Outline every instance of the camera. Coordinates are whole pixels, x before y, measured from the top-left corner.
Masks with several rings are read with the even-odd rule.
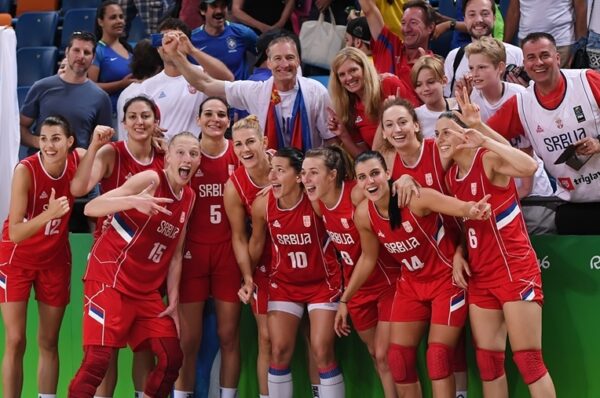
[[[505,72],[503,78],[503,80],[507,80],[507,77],[509,73],[513,74],[514,76],[522,78],[525,82],[529,83],[531,79],[525,71],[523,67],[522,66],[518,66],[514,64],[508,64],[506,67]]]
[[[162,33],[153,33],[150,38],[152,47],[157,48],[162,46],[162,41],[164,34]]]

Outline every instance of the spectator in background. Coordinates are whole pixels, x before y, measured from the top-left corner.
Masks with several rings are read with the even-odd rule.
[[[370,61],[373,63],[371,47],[371,35],[366,17],[361,16],[348,21],[346,28],[345,41],[347,47],[353,47],[358,49],[367,55]]]
[[[421,56],[429,52],[429,40],[435,28],[435,13],[431,6],[422,0],[410,0],[403,5],[402,28],[404,40],[389,30],[384,24],[383,16],[372,0],[359,0],[361,8],[367,19],[372,38],[371,45],[372,53],[376,69],[380,73],[392,73],[396,75],[410,86],[410,70],[415,61]]]
[[[123,36],[125,21],[123,11],[117,0],[106,0],[97,9],[95,28],[95,36],[99,39],[94,60],[88,71],[88,77],[110,95],[113,113],[115,113],[117,100],[121,91],[135,81],[129,67],[132,49]]]
[[[505,22],[504,37],[504,42],[512,42],[517,29],[519,41],[523,41],[528,34],[535,32],[546,32],[553,36],[556,43],[556,48],[560,56],[560,68],[569,68],[576,47],[583,46],[587,33],[587,5],[585,0],[556,0],[550,4],[543,0],[510,0]]]
[[[284,28],[291,31],[292,27],[289,20],[295,6],[295,0],[233,0],[232,7],[232,15],[234,20],[252,28],[258,34],[265,32],[273,28]]]
[[[20,119],[21,144],[29,147],[29,155],[39,149],[39,130],[42,121],[51,115],[62,115],[71,125],[79,147],[88,148],[93,130],[96,125],[112,126],[111,102],[108,94],[87,78],[87,73],[95,54],[96,42],[94,35],[88,32],[77,32],[72,34],[66,49],[67,66],[63,74],[57,74],[37,81],[28,92],[21,110]],[[35,123],[35,131],[30,130]]]
[[[158,47],[158,51],[163,61],[164,70],[143,82],[141,91],[155,101],[161,111],[160,127],[166,129],[166,137],[169,138],[183,131],[188,131],[199,137],[200,131],[197,121],[199,108],[206,95],[190,85],[175,64],[170,56],[166,54],[162,47]],[[159,33],[164,34],[170,33],[181,38],[181,44],[198,62],[201,66],[190,66],[199,70],[206,68],[207,73],[213,74],[224,79],[233,80],[233,75],[222,62],[193,47],[189,39],[191,33],[188,27],[180,19],[168,18],[159,25]]]
[[[321,83],[298,75],[298,68],[301,62],[296,46],[296,41],[290,37],[284,36],[273,39],[267,49],[267,64],[274,76],[263,82],[247,81],[227,82],[213,78],[199,68],[195,68],[186,58],[187,52],[185,44],[175,35],[166,35],[163,40],[163,51],[170,58],[192,86],[208,95],[225,97],[230,105],[257,115],[260,125],[265,131],[270,149],[291,146],[304,150],[323,145],[323,143],[335,140],[335,136],[327,129],[327,111],[330,101],[327,91]]]
[[[122,91],[118,98],[117,105],[118,135],[118,140],[127,140],[127,132],[122,122],[124,119],[124,105],[130,99],[137,96],[142,93],[142,84],[144,80],[154,76],[162,70],[163,66],[162,60],[156,48],[153,47],[149,39],[142,39],[135,46],[131,60],[130,68],[135,81]]]
[[[463,0],[464,21],[472,42],[476,41],[482,37],[493,37],[495,21],[496,7],[494,0]],[[464,55],[464,47],[452,49],[445,59],[445,74],[449,82],[444,91],[445,96],[451,97],[455,87],[460,89],[461,85],[460,81],[469,71],[469,65],[467,59]],[[518,66],[523,65],[523,54],[520,48],[508,43],[504,43],[506,57],[505,64],[512,64]]]
[[[329,129],[338,136],[351,156],[355,157],[362,152],[372,148],[376,136],[382,136],[377,133],[380,125],[379,118],[379,112],[384,100],[389,96],[397,96],[406,98],[414,104],[419,102],[411,87],[394,75],[380,77],[364,53],[355,48],[347,47],[338,52],[332,63],[329,84],[329,91],[333,106],[333,110],[330,115]]]
[[[527,137],[531,143],[534,151],[543,161],[548,173],[558,181],[557,196],[563,200],[575,202],[600,202],[600,181],[597,177],[600,170],[600,146],[598,126],[600,122],[600,73],[592,70],[560,70],[560,57],[554,39],[549,33],[531,33],[522,40],[525,70],[534,83],[528,87],[525,93],[514,96],[505,102],[488,122],[489,126],[510,139],[523,135]],[[581,228],[576,217],[561,217],[561,213],[570,207],[560,206],[557,215],[557,227],[561,233],[561,221],[565,220],[573,225],[564,225],[564,229]],[[589,221],[600,219],[600,210],[596,207],[594,212],[587,215]],[[590,222],[591,232],[599,233],[598,222]]]
[[[158,26],[163,15],[166,10],[166,2],[162,0],[118,0],[120,5],[125,13],[126,26],[127,36],[131,27],[131,24],[136,15],[139,15],[145,24],[147,36],[158,31]]]
[[[205,22],[202,26],[192,31],[191,37],[191,41],[193,45],[210,55],[222,61],[229,69],[233,73],[235,80],[245,80],[249,75],[249,68],[246,61],[248,52],[255,54],[256,49],[257,35],[249,28],[244,25],[227,21],[227,0],[201,0],[200,7],[200,13],[203,15]]]

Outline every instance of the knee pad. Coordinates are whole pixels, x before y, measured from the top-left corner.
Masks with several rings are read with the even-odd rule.
[[[459,339],[454,349],[454,353],[453,364],[454,372],[467,372],[466,347],[466,337],[463,330],[463,333]]]
[[[527,385],[534,383],[541,378],[548,372],[543,360],[541,350],[524,350],[520,351],[513,352],[513,360],[517,366],[524,381]]]
[[[476,351],[476,359],[482,381],[492,381],[501,377],[505,374],[504,365],[505,353],[502,351],[494,351],[477,348]]]
[[[410,384],[418,381],[418,377],[416,367],[416,347],[409,347],[396,344],[390,343],[388,350],[388,362],[391,373],[395,383],[400,384]]]
[[[145,388],[145,394],[155,398],[166,398],[171,391],[174,383],[178,376],[178,373],[183,361],[183,357],[178,338],[155,338],[149,339],[151,349],[157,358],[157,362],[156,366],[148,376]]]
[[[86,346],[84,349],[84,357],[80,367],[70,384],[68,398],[77,398],[92,397],[95,393],[98,386],[102,381],[107,371],[114,348],[101,346]]]
[[[426,355],[428,373],[431,380],[438,380],[446,378],[453,373],[453,348],[447,345],[440,343],[429,343]]]

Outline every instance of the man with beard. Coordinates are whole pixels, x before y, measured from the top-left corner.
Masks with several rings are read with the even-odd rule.
[[[494,28],[495,20],[496,6],[494,0],[466,0],[463,2],[464,22],[473,42],[484,36],[492,37]],[[459,47],[454,49],[446,56],[444,69],[448,82],[444,89],[444,97],[452,97],[455,87],[461,87],[464,81],[461,81],[469,71],[468,61],[464,54],[464,47]],[[512,64],[518,66],[523,66],[523,54],[520,48],[508,43],[503,43],[506,51],[506,65]]]
[[[400,79],[405,81],[409,87],[413,87],[410,77],[410,71],[415,61],[421,56],[429,53],[429,40],[435,28],[435,12],[429,4],[422,0],[409,0],[403,4],[402,26],[403,40],[385,26],[383,17],[374,0],[359,0],[360,6],[367,20],[371,36],[371,49],[375,67],[379,73],[391,73],[397,75]]]
[[[248,65],[246,61],[246,52],[250,52],[254,54],[257,40],[257,34],[252,30],[244,25],[230,22],[226,20],[227,16],[227,0],[202,0],[200,4],[200,11],[205,21],[203,25],[192,31],[191,38],[192,44],[206,53],[222,61],[229,69],[234,74],[235,80],[245,80],[249,75]]]
[[[96,40],[93,34],[86,32],[77,32],[72,34],[66,49],[66,57],[67,65],[63,73],[44,78],[36,82],[29,91],[21,108],[20,121],[21,143],[29,148],[29,154],[33,154],[39,147],[39,129],[42,121],[52,115],[60,115],[66,118],[71,126],[76,138],[77,146],[84,148],[88,147],[93,130],[96,125],[112,126],[112,116],[111,103],[108,95],[86,76],[95,54]],[[31,128],[35,120],[37,130],[33,133]]]

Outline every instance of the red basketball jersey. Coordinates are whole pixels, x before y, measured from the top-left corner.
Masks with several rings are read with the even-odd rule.
[[[70,264],[71,257],[68,239],[68,225],[70,216],[73,209],[74,199],[70,192],[70,183],[74,176],[80,159],[76,151],[72,151],[67,157],[65,167],[60,177],[54,178],[47,173],[42,163],[40,152],[23,159],[20,163],[24,165],[30,173],[32,183],[27,198],[26,220],[30,220],[43,212],[47,208],[52,188],[55,190],[55,198],[66,196],[69,202],[70,210],[60,218],[54,219],[50,221],[34,235],[16,244],[9,240],[9,218],[5,220],[2,233],[2,242],[0,242],[0,266],[12,264],[31,269],[44,269]]]
[[[322,221],[315,213],[307,196],[303,193],[301,200],[291,209],[280,209],[276,199],[270,191],[267,201],[266,219],[273,246],[273,254],[271,280],[276,282],[296,286],[300,289],[304,285],[327,281],[331,290],[339,290],[341,274],[333,246],[329,240]]]
[[[396,261],[404,266],[403,278],[424,281],[447,277],[451,277],[452,271],[451,259],[455,250],[454,242],[447,235],[440,215],[435,212],[423,217],[416,216],[406,207],[401,209],[401,224],[392,231],[388,219],[380,215],[373,202],[369,200],[368,205],[369,216],[372,229],[386,250]]]
[[[259,192],[266,187],[261,187],[255,184],[250,177],[245,167],[239,166],[231,176],[230,179],[240,198],[246,210],[246,214],[250,220],[251,214],[252,205],[257,196],[258,192]],[[267,238],[261,259],[259,263],[259,267],[265,267],[259,271],[265,273],[270,273],[271,257],[271,244],[268,237]]]
[[[164,171],[157,172],[161,179],[154,196],[170,198],[174,200],[165,207],[172,212],[171,216],[161,213],[149,217],[133,208],[113,214],[110,219],[110,224],[102,233],[93,246],[84,280],[91,280],[109,285],[127,295],[144,299],[148,293],[158,290],[166,278],[170,263],[186,221],[189,217],[194,203],[195,194],[189,186],[185,186],[178,197],[173,192]]]
[[[439,155],[439,151],[434,139],[425,139],[421,147],[421,153],[418,160],[415,165],[407,166],[397,153],[395,158],[392,173],[392,179],[395,181],[404,174],[408,174],[423,187],[430,188],[445,194],[449,194],[447,187],[445,185],[444,178],[445,172]],[[442,215],[448,236],[456,242],[461,234],[461,225],[456,218],[450,216]]]
[[[465,201],[478,201],[487,194],[491,194],[489,202],[492,208],[492,215],[487,221],[465,220],[466,238],[472,274],[471,280],[481,287],[488,287],[497,286],[508,281],[515,281],[522,277],[527,277],[540,272],[535,251],[532,248],[521,211],[516,187],[512,178],[507,188],[499,187],[492,184],[486,176],[482,159],[487,150],[479,149],[467,174],[458,178],[458,165],[453,165],[447,175],[448,184],[452,193],[458,198]]]
[[[357,181],[344,181],[338,203],[330,209],[320,201],[318,202],[323,216],[324,225],[332,243],[339,253],[342,260],[344,275],[346,283],[349,281],[355,265],[358,261],[361,254],[360,235],[355,225],[353,220],[355,208],[352,202],[351,193]],[[389,256],[385,250],[380,250],[379,258],[375,268],[361,289],[378,289],[385,285],[393,285],[399,274],[401,269],[394,259]]]
[[[226,148],[220,155],[212,156],[202,153],[200,166],[191,181],[191,185],[197,195],[196,203],[193,210],[190,222],[190,226],[187,237],[191,241],[204,244],[219,243],[231,240],[231,228],[224,209],[224,185],[239,165],[239,162],[234,152],[232,143],[228,139]]]
[[[104,193],[121,186],[131,176],[143,171],[150,169],[159,172],[164,169],[164,154],[153,151],[152,159],[147,163],[143,163],[139,161],[132,155],[127,146],[126,141],[118,141],[109,143],[115,150],[115,161],[111,175],[105,178],[100,181],[100,192]],[[96,227],[93,234],[95,239],[99,237],[106,217],[98,217],[96,223]]]

